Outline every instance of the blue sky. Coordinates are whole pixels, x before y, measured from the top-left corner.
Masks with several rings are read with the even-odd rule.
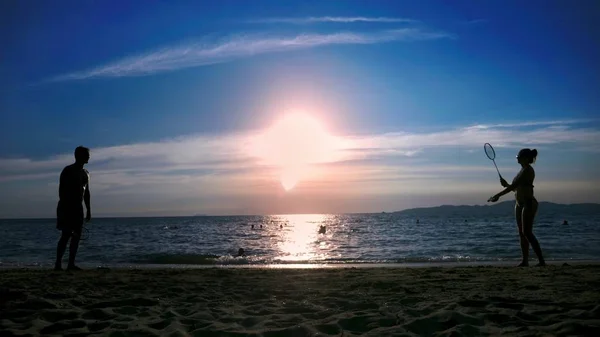
[[[98,215],[145,215],[230,214],[385,211],[442,204],[481,204],[499,189],[494,167],[482,153],[483,142],[495,145],[500,169],[508,179],[518,171],[513,155],[522,147],[539,148],[536,189],[540,200],[563,202],[600,202],[597,146],[600,136],[598,118],[600,73],[596,60],[600,59],[600,29],[594,16],[600,8],[596,1],[533,1],[523,2],[501,1],[259,1],[255,2],[133,1],[124,5],[115,1],[64,1],[54,4],[31,1],[4,1],[0,3],[0,122],[0,217],[53,216],[60,170],[72,161],[72,149],[81,144],[90,147],[94,213]],[[253,145],[288,112],[302,112],[315,118],[323,127],[332,145],[328,154],[308,160],[295,187],[286,192],[280,184],[286,163],[277,162]],[[316,139],[309,129],[302,137]],[[289,153],[306,150],[291,147]]]

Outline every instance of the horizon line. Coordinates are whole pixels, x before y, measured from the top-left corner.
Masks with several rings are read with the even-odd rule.
[[[311,212],[301,213],[263,214],[232,214],[228,215],[224,214],[183,215],[174,215],[136,216],[132,215],[110,216],[104,216],[92,217],[92,224],[94,219],[148,218],[179,218],[202,217],[240,217],[263,216],[278,216],[301,215],[346,215],[369,214],[392,214],[410,210],[427,209],[431,209],[443,207],[493,207],[508,203],[513,203],[516,201],[510,200],[505,200],[491,204],[484,202],[481,204],[466,205],[466,204],[453,205],[449,204],[443,204],[436,206],[413,207],[392,211],[368,212],[353,212],[331,213],[315,213]],[[13,220],[53,220],[57,217],[30,217],[8,218],[0,217],[0,221]],[[560,203],[548,201],[539,201],[543,203],[568,206],[583,205],[596,205],[600,206],[600,203],[593,202],[571,203]]]

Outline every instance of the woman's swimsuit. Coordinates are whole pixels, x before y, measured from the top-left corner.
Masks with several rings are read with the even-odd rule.
[[[526,207],[533,207],[537,205],[537,201],[534,196],[533,189],[534,187],[533,182],[535,178],[535,172],[531,166],[527,166],[521,169],[521,170],[513,180],[512,184],[515,188],[515,197],[517,206]]]

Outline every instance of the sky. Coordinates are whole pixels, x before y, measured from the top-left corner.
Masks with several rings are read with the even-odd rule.
[[[73,162],[74,147],[81,145],[91,148],[90,171],[93,216],[141,216],[381,212],[449,204],[482,204],[501,189],[494,165],[484,154],[483,144],[493,144],[499,171],[509,182],[520,169],[514,157],[520,148],[537,148],[535,192],[538,200],[565,203],[600,202],[599,115],[600,3],[594,1],[201,1],[66,1],[52,2],[6,0],[0,6],[0,218],[55,216],[60,171]]]

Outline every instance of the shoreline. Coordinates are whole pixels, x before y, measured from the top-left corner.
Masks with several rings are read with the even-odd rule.
[[[135,270],[178,269],[186,270],[201,269],[342,269],[349,268],[356,269],[403,268],[450,268],[473,267],[515,267],[520,262],[519,258],[514,260],[494,261],[467,261],[459,262],[455,261],[443,262],[439,261],[429,262],[385,263],[294,263],[264,264],[130,264],[126,263],[110,265],[106,264],[93,264],[84,262],[78,265],[86,270],[106,269],[117,270]],[[546,260],[547,266],[561,266],[565,263],[570,266],[583,265],[600,265],[600,260]],[[54,268],[52,264],[40,265],[2,265],[0,262],[0,271],[5,270],[20,270],[24,269],[37,270],[46,270]],[[530,264],[529,268],[536,268],[537,260],[530,260]]]

